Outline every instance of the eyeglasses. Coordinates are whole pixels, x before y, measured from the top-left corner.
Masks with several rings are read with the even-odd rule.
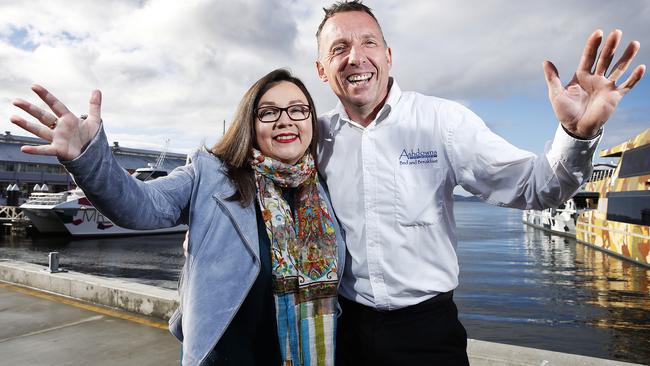
[[[301,121],[306,119],[310,117],[311,111],[309,105],[299,104],[295,104],[285,108],[281,108],[272,106],[266,106],[256,109],[256,116],[260,122],[266,123],[270,123],[275,122],[279,120],[283,111],[287,113],[288,117],[293,121]]]

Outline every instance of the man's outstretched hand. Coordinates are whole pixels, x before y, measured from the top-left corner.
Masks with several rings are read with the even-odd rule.
[[[82,118],[76,116],[50,92],[40,85],[33,85],[32,89],[49,107],[50,111],[44,110],[22,99],[15,99],[13,104],[37,119],[40,123],[28,121],[16,115],[10,117],[11,122],[42,139],[50,142],[50,144],[35,146],[22,146],[21,150],[26,153],[44,155],[54,155],[63,160],[71,160],[80,155],[86,145],[93,139],[101,125],[101,94],[98,90],[92,91],[87,116]]]
[[[543,66],[549,92],[549,98],[558,119],[566,130],[579,137],[588,139],[595,136],[611,115],[624,95],[632,89],[645,73],[645,65],[640,65],[636,67],[625,81],[617,86],[617,81],[625,72],[640,48],[639,42],[632,41],[608,74],[607,73],[622,35],[621,30],[614,30],[608,36],[599,55],[598,50],[603,38],[603,33],[600,29],[591,34],[587,41],[578,67],[571,81],[563,88],[557,69],[551,61],[545,61]]]

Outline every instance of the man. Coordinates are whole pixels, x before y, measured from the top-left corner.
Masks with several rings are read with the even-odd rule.
[[[392,55],[378,22],[369,8],[357,1],[337,3],[326,9],[317,33],[319,55],[316,64],[320,78],[328,83],[341,102],[320,120],[319,170],[328,183],[334,208],[346,233],[348,256],[340,288],[341,315],[337,332],[337,362],[342,365],[468,365],[465,328],[459,322],[452,294],[458,283],[457,240],[453,215],[453,189],[457,185],[491,203],[510,207],[539,209],[556,206],[571,196],[591,174],[591,161],[604,124],[620,100],[642,77],[646,67],[639,65],[621,85],[615,85],[640,48],[638,42],[632,42],[609,75],[605,77],[622,34],[617,29],[607,37],[599,57],[597,53],[603,34],[598,30],[590,36],[573,80],[563,88],[553,63],[545,62],[544,69],[551,103],[560,123],[554,139],[542,157],[517,149],[490,131],[478,116],[457,103],[412,92],[403,92],[390,74]]]

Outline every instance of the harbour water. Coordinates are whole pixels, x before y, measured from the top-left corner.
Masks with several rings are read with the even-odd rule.
[[[521,224],[521,211],[495,207],[482,203],[456,202],[455,209],[459,238],[460,285],[455,294],[461,317],[470,338],[645,364],[650,364],[650,270],[617,259],[563,237],[550,235]],[[100,238],[73,240],[67,237],[0,238],[0,258],[9,258],[46,265],[48,251],[59,251],[62,266],[75,271],[113,277],[175,289],[183,261],[182,234],[121,238]]]

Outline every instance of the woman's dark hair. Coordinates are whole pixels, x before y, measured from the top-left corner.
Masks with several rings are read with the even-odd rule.
[[[255,127],[256,119],[255,110],[260,99],[269,89],[278,83],[283,81],[290,82],[297,86],[304,94],[310,107],[310,116],[312,131],[312,139],[308,150],[316,162],[316,147],[318,140],[317,115],[312,97],[301,80],[291,74],[290,70],[282,69],[276,69],[255,82],[245,94],[241,100],[230,126],[219,142],[211,148],[210,152],[218,157],[227,165],[229,178],[236,187],[236,192],[228,200],[239,201],[243,207],[248,206],[256,195],[256,189],[253,172],[250,165],[253,147],[259,148],[256,143]]]

